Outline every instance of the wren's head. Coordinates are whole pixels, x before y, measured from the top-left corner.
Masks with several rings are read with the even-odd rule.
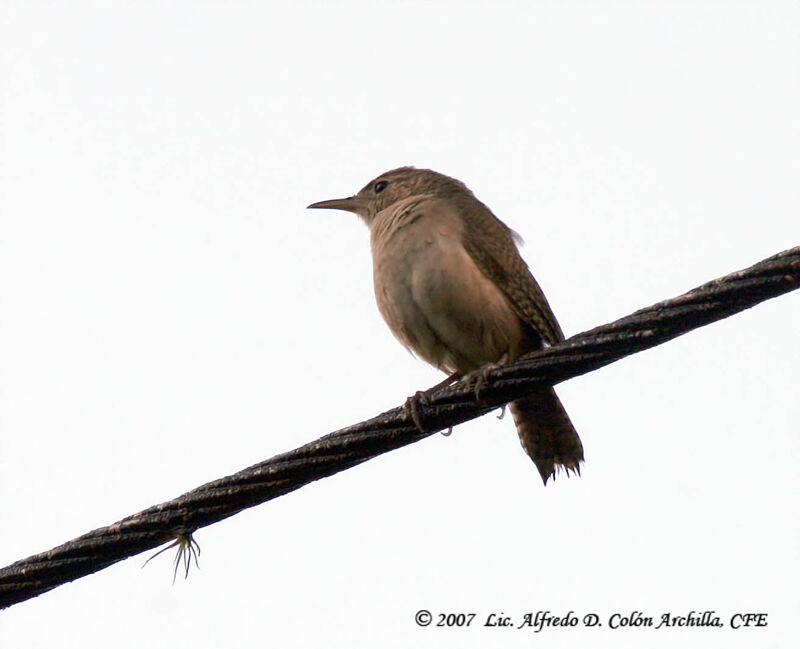
[[[452,197],[456,195],[474,197],[468,188],[460,181],[431,170],[408,167],[401,167],[382,174],[363,187],[356,195],[342,199],[327,200],[311,204],[309,208],[338,209],[357,213],[369,226],[378,213],[396,202],[413,196],[431,194],[441,197]]]

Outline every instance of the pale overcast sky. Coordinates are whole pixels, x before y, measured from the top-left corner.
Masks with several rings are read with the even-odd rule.
[[[0,565],[8,564],[396,405],[443,376],[405,351],[391,336],[374,305],[367,229],[352,214],[305,210],[310,202],[350,195],[379,173],[400,165],[426,166],[459,178],[526,240],[522,250],[568,336],[594,327],[800,244],[800,6],[795,2],[44,2],[7,0],[0,5],[1,106],[0,219]],[[544,486],[519,444],[511,419],[486,416],[196,532],[201,569],[175,583],[166,553],[143,569],[141,555],[0,613],[0,647],[444,647],[795,646],[800,595],[798,336],[800,294],[790,294],[558,387],[586,448],[584,475]],[[724,629],[609,629],[609,617],[639,610],[652,617],[710,610],[722,617]],[[537,611],[599,615],[603,627],[534,631],[482,627],[491,612],[521,619]],[[731,630],[732,614],[768,613],[767,628]],[[476,613],[470,628],[436,628],[439,613]],[[423,608],[435,616],[430,628],[414,623]]]

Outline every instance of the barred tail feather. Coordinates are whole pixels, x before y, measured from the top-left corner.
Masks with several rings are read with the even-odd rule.
[[[582,443],[564,408],[552,387],[547,387],[535,391],[526,396],[511,403],[510,409],[515,421],[522,447],[534,462],[546,486],[549,477],[554,477],[558,469],[562,467],[568,475],[571,470],[580,475],[580,463],[584,460]]]

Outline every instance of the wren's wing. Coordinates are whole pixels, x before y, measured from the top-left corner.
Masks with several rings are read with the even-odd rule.
[[[500,288],[519,317],[547,343],[553,344],[564,340],[562,331],[541,289],[518,252],[511,231],[483,205],[465,201],[459,206],[465,225],[463,245],[482,272]],[[583,448],[579,437],[552,386],[538,387],[510,404],[522,446],[536,466],[545,484],[561,468],[568,474],[572,471],[578,473],[583,457]]]
[[[475,204],[473,199],[468,202],[460,202],[459,207],[464,219],[465,227],[463,245],[482,272],[500,288],[519,317],[540,335],[545,342],[553,344],[564,340],[564,335],[540,287],[517,250],[511,230],[481,203]]]

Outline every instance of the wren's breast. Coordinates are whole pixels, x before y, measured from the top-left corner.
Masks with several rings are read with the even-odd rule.
[[[456,207],[447,200],[429,197],[413,197],[379,213],[371,226],[375,292],[380,312],[397,338],[421,358],[447,372],[468,372],[488,363],[497,361],[506,353],[510,359],[515,357],[524,333],[524,328],[503,294],[479,269],[462,244],[463,228]]]

